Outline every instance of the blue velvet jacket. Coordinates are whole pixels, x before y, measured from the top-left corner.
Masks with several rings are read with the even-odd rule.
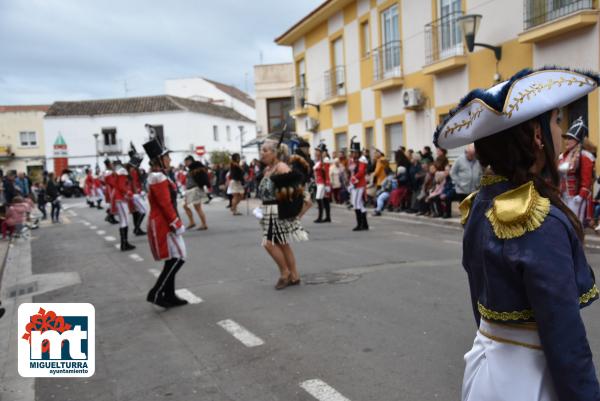
[[[496,197],[516,188],[506,180],[485,186],[472,198],[466,219],[463,246],[463,264],[468,276],[475,319],[478,325],[481,317],[491,321],[504,322],[537,322],[541,342],[558,397],[563,401],[600,401],[600,389],[580,310],[599,298],[593,272],[587,262],[582,245],[564,212],[547,203],[544,217],[535,228],[530,227],[523,234],[501,239],[489,216]]]

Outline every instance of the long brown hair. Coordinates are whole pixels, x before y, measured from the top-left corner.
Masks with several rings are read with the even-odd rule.
[[[475,147],[478,158],[483,167],[490,167],[494,173],[504,176],[515,185],[521,185],[532,180],[536,189],[543,197],[550,199],[551,204],[561,210],[568,218],[580,239],[583,240],[583,228],[580,221],[561,199],[559,190],[560,178],[557,167],[557,163],[551,136],[549,123],[552,112],[548,112],[534,120],[540,124],[543,132],[542,137],[543,149],[546,163],[543,172],[539,174],[530,171],[537,160],[533,121],[528,121],[499,133],[475,141]]]

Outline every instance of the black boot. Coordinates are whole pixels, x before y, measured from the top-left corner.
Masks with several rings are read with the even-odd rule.
[[[140,213],[138,212],[134,212],[134,219],[135,225],[134,234],[137,236],[141,236],[146,235],[146,232],[141,229],[141,225],[144,218],[145,214]]]
[[[361,231],[362,229],[362,214],[360,210],[355,209],[355,213],[357,224],[357,226],[351,231]]]
[[[166,300],[165,295],[165,288],[167,283],[167,279],[172,272],[171,271],[175,266],[175,265],[178,260],[177,258],[173,258],[165,261],[164,264],[163,269],[157,280],[155,284],[149,292],[147,296],[147,301],[149,302],[165,308],[168,308],[174,305]]]
[[[316,223],[322,223],[323,221],[322,217],[323,213],[323,200],[321,199],[317,199],[318,209],[318,218],[313,222]]]
[[[0,318],[2,318],[2,317],[5,313],[5,308],[1,306],[1,301],[0,303]]]
[[[88,199],[87,203],[90,208],[94,208],[95,206],[93,202],[94,201],[89,201]]]
[[[102,201],[100,199],[99,201],[98,199],[96,208],[100,210],[102,210],[103,209],[101,205]]]
[[[367,213],[365,212],[361,212],[362,220],[362,230],[369,230],[369,227],[367,219]]]
[[[164,298],[166,301],[174,306],[182,306],[188,304],[187,300],[179,298],[175,293],[175,277],[177,273],[185,262],[184,260],[178,259],[175,264],[170,275],[167,277],[165,287],[164,294]]]
[[[121,251],[127,251],[135,249],[136,247],[128,242],[128,227],[122,227],[124,228],[120,228],[121,244]]]
[[[326,218],[322,221],[325,222],[331,222],[330,213],[330,201],[328,198],[324,198],[322,201],[324,206],[325,214]]]

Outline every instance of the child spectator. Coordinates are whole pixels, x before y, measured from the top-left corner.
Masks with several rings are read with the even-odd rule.
[[[20,196],[15,196],[11,204],[6,213],[6,218],[3,223],[2,228],[2,239],[7,239],[7,233],[10,239],[16,231],[17,235],[22,229],[24,223],[25,223],[27,214],[29,210],[29,206],[25,203],[23,198]]]

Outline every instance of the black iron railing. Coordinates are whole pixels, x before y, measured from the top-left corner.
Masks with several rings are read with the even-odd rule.
[[[345,66],[338,66],[325,72],[324,76],[325,82],[325,98],[328,99],[338,96],[342,96],[346,95]]]
[[[458,18],[463,15],[462,11],[457,11],[445,15],[429,24],[425,25],[425,36],[426,64],[431,64],[450,57],[464,54],[463,40],[458,21]]]
[[[534,27],[557,19],[582,10],[593,9],[593,0],[523,0],[524,12],[524,29],[526,30]]]
[[[373,50],[372,52],[374,81],[379,81],[390,78],[402,76],[402,67],[401,58],[402,56],[401,41],[390,41],[382,46]]]

